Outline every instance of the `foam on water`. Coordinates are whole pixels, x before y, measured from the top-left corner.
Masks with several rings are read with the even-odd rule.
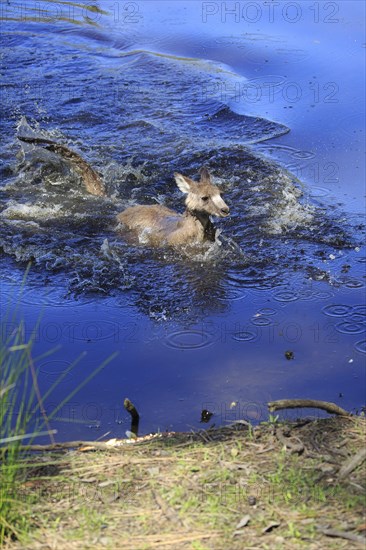
[[[0,213],[0,217],[13,220],[17,219],[26,220],[30,219],[41,220],[45,220],[52,219],[66,215],[61,204],[52,206],[42,206],[26,203],[17,203],[11,200],[7,203],[7,207]]]

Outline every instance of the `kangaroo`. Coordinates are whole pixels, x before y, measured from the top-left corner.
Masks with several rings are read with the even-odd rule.
[[[209,216],[224,217],[229,216],[229,208],[222,198],[219,188],[211,182],[211,177],[206,167],[202,167],[200,171],[200,182],[196,182],[188,177],[178,173],[174,173],[175,180],[178,187],[186,196],[185,203],[187,207],[183,215],[162,205],[138,205],[130,207],[117,215],[117,221],[128,229],[137,234],[140,242],[156,246],[179,246],[200,243],[206,241],[215,241],[216,231]],[[47,139],[17,136],[20,140],[29,143],[34,143],[60,155],[71,163],[81,177],[88,192],[100,196],[106,196],[105,186],[99,175],[76,153],[65,146],[53,142]]]
[[[175,180],[178,187],[186,196],[185,203],[187,207],[183,215],[162,205],[140,205],[129,207],[117,216],[118,221],[131,230],[136,231],[141,240],[153,245],[161,246],[168,245],[177,246],[215,240],[215,230],[209,216],[225,217],[229,215],[229,208],[222,198],[218,187],[212,183],[208,169],[204,167],[200,171],[200,179],[199,183],[179,173],[174,173]]]

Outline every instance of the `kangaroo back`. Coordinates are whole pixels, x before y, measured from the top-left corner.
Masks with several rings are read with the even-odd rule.
[[[93,195],[102,196],[106,196],[105,186],[101,178],[95,170],[78,154],[65,146],[44,138],[18,136],[18,140],[28,143],[39,145],[45,149],[60,155],[61,157],[70,162],[70,163],[75,170],[81,177],[87,191]]]

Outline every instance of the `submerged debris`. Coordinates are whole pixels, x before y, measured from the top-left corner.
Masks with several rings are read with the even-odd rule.
[[[212,417],[213,415],[213,413],[205,409],[201,411],[201,418],[200,422],[203,423],[208,423]]]

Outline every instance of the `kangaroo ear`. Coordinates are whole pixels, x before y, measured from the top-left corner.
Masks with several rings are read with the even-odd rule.
[[[193,180],[179,173],[174,173],[175,180],[178,187],[183,193],[189,193],[192,189],[192,184],[194,184]]]
[[[204,165],[200,170],[200,178],[201,183],[209,183],[210,181],[210,175],[208,170]]]

